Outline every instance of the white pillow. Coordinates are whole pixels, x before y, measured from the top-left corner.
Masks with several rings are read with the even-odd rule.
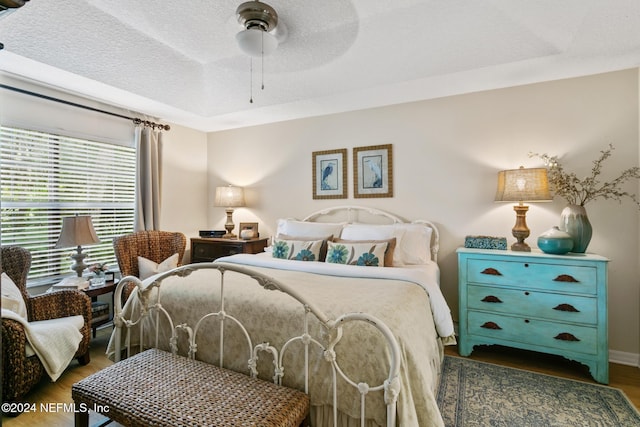
[[[1,305],[3,309],[11,310],[23,318],[28,319],[27,309],[22,294],[13,281],[5,272],[3,272],[0,279],[1,295]]]
[[[177,267],[179,254],[176,253],[164,260],[159,264],[144,257],[138,256],[139,277],[141,281],[155,274],[165,272]]]
[[[357,243],[335,242],[328,242],[328,249],[325,262],[330,263],[354,265],[367,266],[384,267],[385,252],[388,246],[388,242],[378,243]]]
[[[425,264],[431,259],[430,248],[431,236],[432,232],[431,228],[421,224],[400,223],[400,224],[376,225],[362,224],[349,224],[344,227],[340,236],[341,239],[352,240],[381,240],[396,237],[396,245],[393,258],[393,265],[396,266],[420,264]]]
[[[278,219],[277,224],[276,236],[283,235],[281,234],[292,236],[304,236],[307,238],[324,239],[328,236],[339,236],[343,227],[347,223],[332,223],[308,222],[289,219]]]

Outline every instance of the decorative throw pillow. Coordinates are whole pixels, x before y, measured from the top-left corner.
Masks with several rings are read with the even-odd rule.
[[[384,266],[390,267],[394,265],[393,260],[394,254],[394,250],[396,246],[396,237],[388,239],[382,240],[357,240],[337,239],[333,239],[333,242],[338,243],[388,243],[387,247],[384,253]]]
[[[388,246],[388,242],[380,243],[342,243],[328,242],[328,250],[325,262],[329,263],[346,264],[351,265],[384,267],[384,258],[385,252]]]
[[[27,309],[22,294],[11,278],[4,272],[3,272],[0,279],[1,293],[1,302],[2,308],[10,310],[16,313],[25,319],[28,319]]]
[[[306,236],[293,236],[285,234],[278,234],[275,239],[278,240],[283,240],[306,241],[313,241],[320,240],[320,237]],[[333,240],[333,235],[329,235],[326,237],[321,237],[322,243],[320,250],[318,259],[314,260],[317,261],[324,262],[326,257],[327,249],[327,242]]]
[[[276,239],[274,242],[272,253],[273,258],[285,259],[303,261],[320,261],[320,251],[323,244],[324,240],[313,240],[309,241],[303,240],[296,240]]]
[[[155,274],[165,272],[177,267],[179,254],[176,253],[164,260],[160,263],[156,263],[146,258],[139,256],[138,257],[139,278],[143,280]]]

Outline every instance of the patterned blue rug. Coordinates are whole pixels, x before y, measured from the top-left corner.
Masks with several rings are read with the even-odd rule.
[[[445,356],[442,377],[437,396],[438,405],[447,427],[490,426],[518,427],[567,426],[631,427],[640,425],[640,414],[620,389],[587,383],[455,357]]]

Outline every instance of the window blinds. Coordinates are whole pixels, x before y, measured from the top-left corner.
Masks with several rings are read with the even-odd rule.
[[[50,133],[0,126],[0,162],[1,210],[0,239],[2,245],[18,245],[29,249],[33,258],[29,279],[52,279],[72,272],[70,268],[72,261],[69,257],[76,248],[53,249],[61,230],[63,216],[90,215],[101,243],[82,248],[88,255],[84,263],[105,262],[113,269],[117,269],[112,243],[112,237],[132,232],[134,219],[136,154],[134,148],[114,144],[56,135]]]

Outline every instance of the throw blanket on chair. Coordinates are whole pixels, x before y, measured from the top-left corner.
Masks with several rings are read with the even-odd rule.
[[[11,310],[1,309],[2,318],[10,319],[20,323],[24,328],[27,340],[42,363],[46,371],[54,382],[58,379],[73,358],[83,337],[77,324],[84,325],[84,319],[81,315],[64,318],[33,322],[29,322]]]

